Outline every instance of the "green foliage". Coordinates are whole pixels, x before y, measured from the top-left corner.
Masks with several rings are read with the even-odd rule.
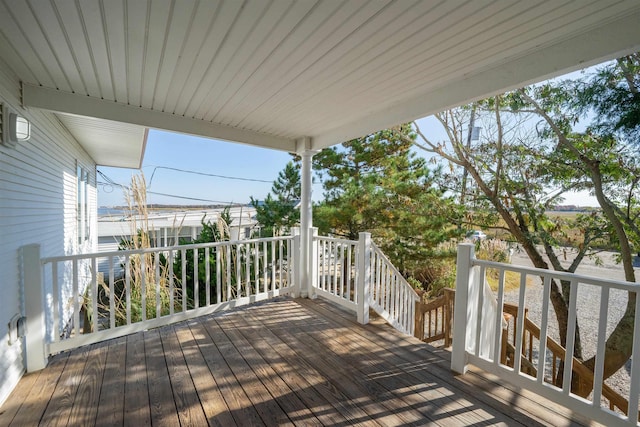
[[[314,168],[323,182],[325,200],[314,208],[314,223],[322,234],[332,234],[353,240],[357,239],[360,232],[367,231],[371,233],[378,244],[397,267],[405,274],[418,265],[430,253],[437,244],[459,233],[450,223],[459,220],[460,214],[452,200],[444,195],[444,190],[436,185],[439,171],[431,171],[427,168],[425,160],[416,156],[411,150],[414,135],[409,124],[398,129],[407,139],[399,138],[395,130],[386,130],[361,138],[345,142],[341,146],[326,149],[314,157]]]
[[[271,191],[262,203],[255,199],[251,198],[251,204],[256,210],[256,219],[262,227],[262,236],[269,236],[282,235],[288,233],[289,229],[299,223],[300,215],[300,211],[297,206],[300,200],[301,186],[299,166],[293,162],[289,162],[279,174],[272,187]]]
[[[543,136],[555,144],[555,150],[548,155],[549,162],[558,166],[546,172],[554,185],[572,185],[576,188],[588,190],[597,197],[602,213],[599,217],[580,218],[577,225],[588,234],[593,235],[592,244],[612,248],[622,252],[623,263],[631,264],[630,254],[640,249],[640,232],[637,220],[640,214],[639,186],[640,182],[640,154],[638,138],[640,134],[640,96],[637,91],[640,80],[640,55],[634,54],[602,66],[592,73],[580,79],[563,81],[520,91],[528,101],[528,107],[544,120],[539,127]],[[578,120],[582,120],[581,127],[587,126],[581,132],[574,129]],[[627,277],[631,278],[632,268],[627,267]],[[548,93],[553,93],[554,97],[547,97]]]
[[[225,208],[220,214],[220,219],[216,222],[201,220],[202,229],[196,239],[192,241],[181,240],[179,245],[218,242],[229,240],[229,235],[228,228],[232,221],[229,208]],[[187,299],[187,304],[188,308],[194,308],[196,298],[194,252],[193,250],[186,250],[185,255],[186,261],[184,275],[186,280],[182,283],[183,272],[182,269],[182,258],[178,256],[174,261],[173,269],[178,285]],[[198,306],[202,307],[206,305],[206,277],[207,259],[205,249],[197,250]],[[208,256],[210,280],[210,303],[217,303],[216,299],[217,295],[216,282],[217,284],[216,269],[217,252],[211,248]]]
[[[626,139],[629,143],[640,146],[640,53],[635,53],[619,59],[600,68],[586,80],[579,80],[570,84],[574,89],[575,96],[570,100],[571,106],[577,113],[585,114],[590,111],[594,112],[592,126],[598,133],[616,135]]]

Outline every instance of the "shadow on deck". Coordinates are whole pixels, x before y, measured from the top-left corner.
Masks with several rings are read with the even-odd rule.
[[[25,376],[0,410],[0,425],[28,426],[41,424],[86,425],[338,425],[496,425],[589,425],[588,421],[562,407],[533,394],[518,391],[514,387],[499,384],[492,377],[473,369],[466,376],[454,376],[450,370],[449,353],[400,334],[376,317],[368,326],[357,325],[353,315],[323,300],[303,300],[282,298],[135,334],[66,352],[53,357],[47,369]]]

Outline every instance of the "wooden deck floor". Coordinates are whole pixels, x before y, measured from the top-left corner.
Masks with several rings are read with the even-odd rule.
[[[378,319],[365,327],[355,323],[354,316],[324,301],[281,299],[144,332],[56,355],[45,370],[25,376],[0,410],[0,426],[66,425],[75,426],[104,425],[158,426],[253,425],[475,425],[569,425],[585,423],[578,415],[531,394],[520,394],[474,370],[465,376],[454,377],[450,372],[448,353],[401,335]]]

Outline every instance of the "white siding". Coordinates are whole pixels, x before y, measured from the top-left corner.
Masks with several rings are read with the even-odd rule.
[[[33,109],[25,110],[21,107],[19,99],[20,90],[19,77],[13,74],[0,59],[0,104],[5,104],[31,122],[32,135],[30,140],[11,148],[0,145],[0,273],[0,294],[3,300],[0,312],[0,404],[4,401],[23,373],[22,342],[8,345],[8,322],[15,314],[24,314],[24,304],[20,281],[18,251],[21,246],[36,243],[41,245],[42,256],[54,256],[95,249],[97,240],[97,202],[95,164],[54,115]],[[77,248],[76,227],[76,161],[90,172],[89,199],[90,219],[92,238],[81,247]]]

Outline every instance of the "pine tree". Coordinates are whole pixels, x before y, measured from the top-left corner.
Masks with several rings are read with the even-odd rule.
[[[384,130],[368,136],[346,142],[340,146],[326,149],[314,157],[314,167],[323,180],[325,200],[314,208],[314,223],[322,234],[328,233],[356,241],[360,232],[367,231],[372,233],[374,239],[402,272],[406,273],[434,250],[438,243],[448,240],[457,233],[456,228],[449,225],[457,220],[458,210],[452,202],[435,183],[438,171],[429,171],[424,160],[411,151],[413,134],[410,125],[398,128],[409,140],[403,140],[390,130]]]
[[[273,236],[286,234],[290,228],[298,224],[300,217],[300,213],[299,206],[301,190],[301,181],[299,167],[291,160],[280,173],[272,185],[271,194],[270,192],[262,203],[251,197],[251,204],[256,210],[256,218],[262,227],[262,236]]]

